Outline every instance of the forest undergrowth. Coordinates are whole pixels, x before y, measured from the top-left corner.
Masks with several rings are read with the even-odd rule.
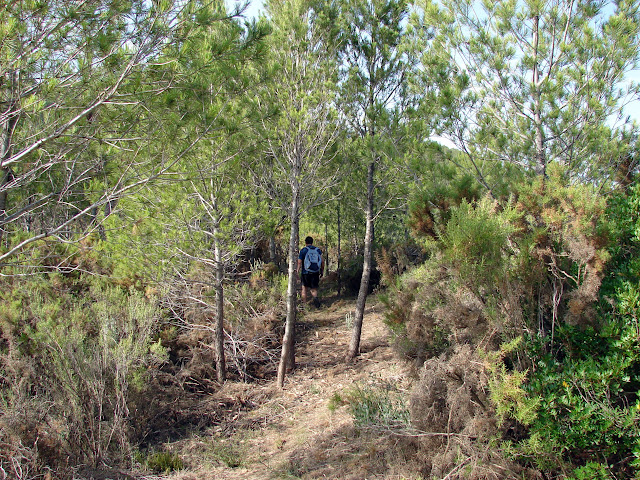
[[[361,355],[353,364],[345,363],[344,359],[349,339],[353,300],[326,298],[322,308],[306,307],[298,325],[298,336],[296,368],[287,378],[284,389],[278,389],[274,379],[251,383],[230,380],[218,391],[202,400],[202,409],[216,409],[223,415],[220,420],[198,431],[153,447],[162,451],[167,459],[179,459],[180,469],[169,474],[137,477],[152,480],[253,479],[257,480],[338,478],[343,479],[388,479],[419,478],[419,459],[410,437],[394,434],[392,423],[386,433],[383,425],[354,410],[353,405],[369,405],[371,414],[385,413],[401,418],[408,408],[402,399],[407,399],[412,382],[411,364],[399,362],[389,342],[388,329],[383,322],[382,305],[372,301],[366,312]]]
[[[217,382],[211,292],[202,269],[193,268],[183,284],[154,287],[109,276],[89,248],[70,255],[59,245],[43,243],[38,251],[47,260],[56,254],[65,259],[62,272],[5,278],[0,294],[1,357],[0,480],[138,479],[143,480],[248,479],[331,479],[604,480],[638,479],[638,375],[640,371],[638,265],[638,186],[604,204],[583,188],[533,185],[502,205],[488,198],[451,207],[441,222],[439,234],[425,242],[430,257],[418,265],[407,267],[401,249],[383,249],[376,258],[382,279],[366,310],[360,356],[352,364],[345,360],[354,320],[355,299],[334,296],[327,277],[323,283],[323,308],[300,305],[296,324],[296,367],[286,375],[284,388],[279,388],[275,375],[283,330],[286,277],[268,264],[255,262],[238,283],[226,287],[225,345],[228,356],[227,382]],[[415,214],[422,226],[443,213],[422,209]],[[87,269],[104,275],[83,275]]]

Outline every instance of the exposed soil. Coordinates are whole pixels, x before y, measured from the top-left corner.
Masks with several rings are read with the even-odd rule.
[[[410,366],[399,361],[389,344],[387,327],[382,322],[381,308],[370,298],[364,321],[360,358],[348,365],[344,360],[351,332],[346,316],[354,310],[354,301],[326,299],[322,308],[307,307],[299,320],[295,370],[287,376],[284,389],[279,389],[273,380],[259,384],[228,382],[220,390],[204,399],[201,405],[204,410],[214,409],[224,412],[224,420],[165,445],[165,450],[177,453],[185,464],[183,470],[162,476],[146,476],[137,478],[177,480],[249,479],[256,480],[289,479],[417,479],[418,465],[410,441],[401,437],[356,427],[347,406],[329,409],[330,400],[337,394],[342,396],[356,385],[385,384],[400,392],[407,391],[411,383]]]

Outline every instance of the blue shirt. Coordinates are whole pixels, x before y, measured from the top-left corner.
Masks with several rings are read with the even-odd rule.
[[[309,247],[305,246],[300,252],[298,257],[302,262],[302,274],[313,273],[319,273],[317,272],[307,272],[304,267],[304,260],[309,249]],[[318,248],[314,246],[311,248],[315,248],[318,252],[320,256],[322,255],[322,251]],[[320,268],[322,271],[322,260],[320,264]]]

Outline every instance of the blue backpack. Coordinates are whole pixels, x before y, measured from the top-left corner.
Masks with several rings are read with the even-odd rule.
[[[314,246],[309,246],[304,259],[304,270],[310,273],[315,273],[320,271],[321,255],[320,251]]]

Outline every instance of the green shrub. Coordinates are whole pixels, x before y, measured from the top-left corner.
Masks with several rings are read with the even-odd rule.
[[[156,452],[148,456],[145,463],[148,468],[156,473],[162,474],[166,474],[184,469],[184,464],[181,458],[177,454],[170,452]]]
[[[2,386],[1,394],[7,404],[0,418],[0,429],[20,440],[27,447],[37,445],[41,461],[53,467],[59,462],[88,463],[95,466],[104,461],[118,461],[129,457],[129,395],[134,381],[139,389],[144,386],[143,371],[147,367],[165,360],[167,354],[160,344],[154,342],[154,331],[158,313],[156,306],[138,292],[125,290],[91,276],[74,279],[58,275],[52,275],[21,281],[13,278],[11,287],[1,291],[2,303],[16,294],[22,299],[19,311],[12,311],[11,303],[6,302],[0,312],[1,339],[0,348],[1,374],[10,381]],[[25,413],[31,420],[28,433],[20,430],[17,421]],[[44,402],[49,407],[44,411],[38,406]]]
[[[439,161],[432,163],[429,167],[429,172],[413,193],[409,201],[409,225],[415,236],[436,238],[441,228],[448,220],[451,208],[463,202],[474,202],[482,196],[481,187],[472,175],[448,162]],[[424,160],[422,159],[420,167],[424,168]]]
[[[409,424],[409,411],[401,397],[391,384],[381,382],[370,385],[356,385],[342,394],[334,393],[329,404],[329,409],[333,410],[340,405],[347,405],[354,418],[355,424],[360,427],[389,429],[394,428],[406,428]]]
[[[457,268],[461,279],[472,287],[494,283],[504,276],[506,266],[505,262],[508,245],[507,241],[510,235],[515,229],[510,222],[510,217],[513,213],[509,206],[505,210],[500,211],[497,203],[485,198],[474,206],[464,201],[457,207],[451,208],[450,217],[441,236],[441,241],[444,248],[446,261]]]
[[[599,463],[589,462],[585,466],[577,468],[573,473],[573,476],[566,480],[610,480],[614,477],[611,477],[606,466]]]
[[[637,469],[632,460],[639,450],[640,426],[639,396],[640,386],[640,339],[637,320],[640,294],[640,270],[632,259],[638,254],[640,245],[636,232],[640,215],[638,189],[632,189],[628,195],[612,196],[606,218],[616,222],[610,229],[613,235],[608,255],[595,253],[591,259],[593,272],[602,271],[603,277],[599,303],[594,311],[598,322],[573,324],[557,322],[552,343],[538,335],[526,337],[525,349],[535,366],[523,387],[531,398],[540,397],[540,404],[526,438],[519,443],[519,453],[542,468],[553,470],[562,465],[582,465],[573,474],[575,479],[632,478]],[[590,220],[586,222],[574,222],[572,227],[554,227],[565,239],[573,231],[589,232],[584,238],[593,243],[600,241],[599,228]],[[571,314],[571,302],[569,298],[568,318]],[[610,258],[605,271],[603,261]]]
[[[639,452],[640,424],[640,325],[637,319],[640,314],[640,185],[622,194],[603,197],[590,185],[568,182],[560,166],[551,165],[547,176],[514,187],[511,200],[452,201],[430,230],[437,234],[438,246],[425,266],[430,273],[416,278],[417,285],[408,284],[404,275],[403,288],[387,291],[390,321],[405,329],[407,338],[433,338],[434,326],[449,332],[449,345],[469,344],[485,350],[489,368],[491,400],[502,425],[511,427],[503,447],[524,465],[542,470],[550,477],[575,470],[575,478],[631,478],[638,473],[634,453]],[[510,342],[521,336],[519,345]]]
[[[540,406],[540,398],[528,396],[526,391],[523,387],[527,378],[527,371],[508,370],[504,362],[504,358],[516,350],[522,339],[518,337],[514,341],[503,345],[498,351],[487,353],[489,380],[490,397],[495,407],[499,425],[509,418],[516,419],[522,426],[528,426],[535,420]]]

